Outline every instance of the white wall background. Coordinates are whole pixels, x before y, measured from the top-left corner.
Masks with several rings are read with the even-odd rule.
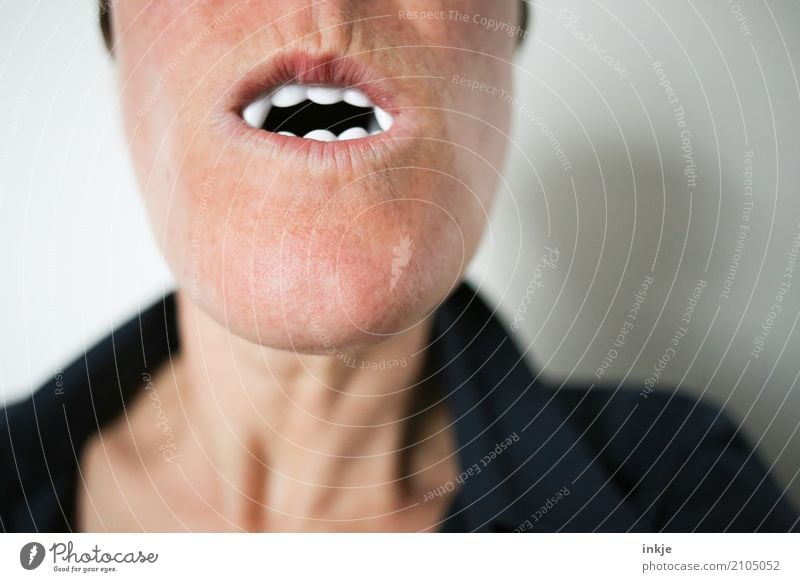
[[[739,420],[760,454],[799,502],[800,336],[795,328],[800,314],[800,267],[789,264],[793,240],[800,231],[800,4],[795,0],[603,0],[545,1],[535,4],[533,30],[519,58],[514,146],[492,225],[470,274],[510,323],[516,313],[524,317],[515,338],[549,377],[589,384],[610,349],[618,350],[605,378],[641,385],[670,345],[697,280],[708,282],[690,324],[660,376],[658,389],[675,387],[707,396]],[[169,289],[172,281],[151,240],[126,155],[118,119],[112,65],[103,51],[92,0],[7,0],[0,4],[0,341],[0,404],[22,396],[133,312]],[[613,344],[645,275],[654,278],[636,322],[620,348]],[[693,189],[684,171],[681,129],[673,109],[681,104],[697,176]],[[678,101],[672,106],[652,64],[659,60]],[[555,268],[536,269],[546,245],[560,252]],[[788,284],[778,317],[765,323],[782,283]],[[752,196],[745,195],[745,157],[752,150]],[[758,359],[750,355],[760,333],[766,340]],[[721,296],[727,279],[732,286],[727,300]],[[618,61],[623,74],[602,60]],[[751,229],[740,241],[741,224]],[[752,200],[748,223],[743,209]]]

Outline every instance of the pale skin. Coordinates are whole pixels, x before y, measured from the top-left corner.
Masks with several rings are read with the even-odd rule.
[[[431,531],[439,528],[453,495],[426,500],[426,493],[455,478],[459,471],[452,420],[445,405],[417,411],[432,323],[431,313],[458,282],[481,236],[502,164],[509,118],[509,102],[451,81],[455,75],[468,76],[510,93],[510,66],[516,39],[480,25],[398,17],[420,11],[478,13],[498,21],[518,22],[518,3],[471,0],[378,0],[367,3],[342,0],[250,0],[226,12],[229,3],[183,0],[171,2],[121,0],[114,4],[115,61],[120,81],[122,110],[134,165],[157,239],[178,283],[180,354],[152,374],[151,384],[120,419],[88,443],[82,458],[77,526],[84,531]],[[296,59],[349,56],[371,70],[396,121],[389,141],[355,141],[347,148],[322,143],[287,151],[237,122],[239,81],[287,50]],[[390,285],[392,250],[404,238],[412,242],[413,253],[396,281]],[[408,447],[410,415],[420,422]],[[378,367],[382,361],[406,364]]]

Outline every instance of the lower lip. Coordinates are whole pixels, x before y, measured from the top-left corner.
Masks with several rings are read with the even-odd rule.
[[[351,140],[320,141],[293,136],[289,136],[250,127],[237,112],[225,111],[213,125],[229,142],[228,147],[237,144],[245,144],[249,155],[262,155],[267,158],[279,160],[285,163],[301,164],[305,167],[316,167],[323,166],[333,169],[339,168],[343,165],[350,167],[362,166],[373,169],[377,162],[384,166],[392,160],[398,160],[403,151],[413,147],[414,138],[413,121],[408,114],[399,113],[395,109],[392,113],[394,122],[390,130],[365,137]]]

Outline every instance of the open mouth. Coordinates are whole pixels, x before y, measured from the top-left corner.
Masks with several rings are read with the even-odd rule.
[[[392,115],[372,103],[368,96],[357,88],[319,85],[288,84],[259,97],[242,110],[241,115],[246,124],[254,128],[281,135],[324,142],[341,141],[359,139],[389,131],[394,122]]]

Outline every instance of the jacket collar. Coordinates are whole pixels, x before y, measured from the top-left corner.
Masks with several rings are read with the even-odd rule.
[[[477,468],[481,471],[464,477],[452,515],[471,531],[636,531],[643,527],[609,473],[599,465],[570,420],[570,413],[559,404],[558,391],[548,388],[526,364],[521,354],[495,316],[468,285],[463,284],[442,306],[436,316],[433,359],[440,371],[455,425],[459,464],[462,472]]]

